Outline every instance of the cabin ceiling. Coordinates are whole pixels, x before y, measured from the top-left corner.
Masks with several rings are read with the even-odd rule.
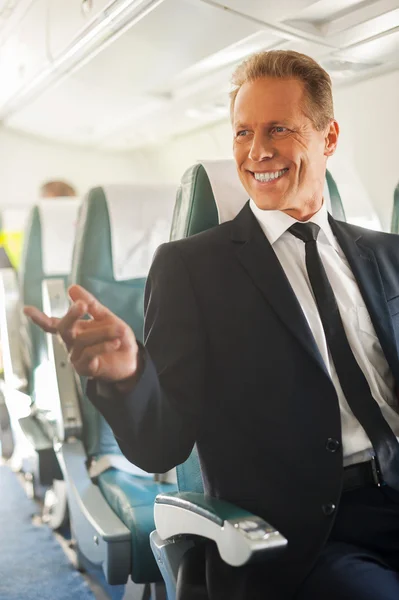
[[[175,136],[227,118],[229,82],[233,68],[251,52],[272,48],[294,49],[312,56],[329,71],[336,86],[349,84],[399,67],[399,0],[281,0],[273,3],[261,0],[86,0],[0,0],[0,118],[6,127],[60,142],[106,150],[131,150],[162,142]]]

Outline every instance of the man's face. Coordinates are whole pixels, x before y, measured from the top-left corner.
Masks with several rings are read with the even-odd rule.
[[[327,157],[335,151],[339,131],[338,124],[334,121],[323,131],[316,131],[312,122],[304,113],[304,86],[301,81],[294,79],[261,78],[241,86],[235,101],[233,117],[234,155],[241,181],[249,195],[260,209],[284,211],[298,219],[308,218],[320,208],[322,201]]]

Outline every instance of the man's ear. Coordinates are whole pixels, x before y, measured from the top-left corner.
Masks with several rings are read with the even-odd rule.
[[[332,156],[335,152],[337,146],[339,135],[339,126],[336,120],[332,120],[329,125],[326,133],[325,140],[325,150],[324,154],[328,157]]]

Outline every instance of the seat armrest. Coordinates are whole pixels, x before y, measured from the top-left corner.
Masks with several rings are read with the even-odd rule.
[[[0,269],[0,334],[4,374],[4,379],[8,388],[25,393],[27,392],[28,380],[23,357],[23,350],[20,335],[20,293],[17,275],[13,269],[8,268],[6,269]]]
[[[48,357],[51,366],[52,380],[53,384],[51,390],[53,400],[52,407],[56,425],[58,441],[62,442],[70,438],[76,438],[81,439],[83,425],[80,407],[79,392],[80,383],[70,362],[67,350],[58,336],[47,334]],[[63,279],[45,279],[42,283],[42,296],[43,310],[51,317],[63,318],[69,307],[68,296]]]
[[[177,493],[161,494],[156,497],[154,511],[155,524],[159,536],[165,540],[184,535],[191,535],[200,536],[214,541],[217,545],[221,558],[231,566],[242,566],[250,561],[261,560],[282,549],[288,544],[287,539],[269,523],[245,510],[226,502],[194,492]]]

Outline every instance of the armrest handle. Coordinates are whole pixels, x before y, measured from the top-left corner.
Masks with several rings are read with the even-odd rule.
[[[182,535],[195,535],[204,537],[215,541],[222,559],[227,563],[233,566],[241,566],[250,561],[261,560],[273,553],[282,549],[288,544],[287,539],[272,526],[259,517],[229,503],[197,493],[189,492],[179,493],[159,494],[155,499],[154,515],[157,532],[163,540]]]
[[[17,275],[14,270],[10,268],[0,269],[0,336],[2,344],[2,353],[5,383],[9,389],[16,390],[27,394],[28,378],[24,362],[24,358],[20,332],[21,311],[20,302],[20,290]]]
[[[83,425],[80,407],[78,386],[79,382],[74,370],[69,361],[68,353],[64,345],[57,336],[47,334],[48,356],[52,367],[54,387],[54,409],[58,440],[63,441],[72,437],[81,438]],[[63,279],[45,279],[42,283],[42,295],[43,309],[49,316],[62,318],[69,308],[68,296]]]

